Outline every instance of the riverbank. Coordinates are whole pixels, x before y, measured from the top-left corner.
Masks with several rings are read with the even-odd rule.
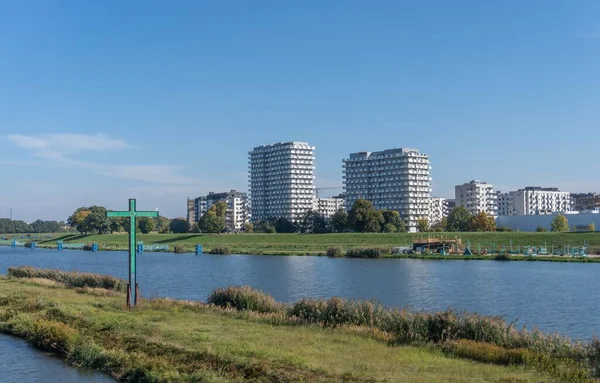
[[[600,233],[547,233],[489,232],[487,233],[424,233],[412,234],[408,233],[396,234],[346,233],[314,235],[295,234],[139,234],[138,239],[147,245],[152,244],[169,245],[169,251],[174,251],[176,245],[182,252],[193,253],[197,244],[201,244],[206,254],[220,249],[233,254],[268,255],[308,255],[325,256],[329,248],[339,248],[344,253],[348,250],[367,247],[376,248],[411,247],[413,239],[432,237],[448,239],[460,239],[465,246],[468,241],[475,255],[471,256],[454,255],[450,256],[434,255],[403,254],[383,255],[387,257],[429,259],[490,260],[496,259],[564,262],[600,262],[600,258],[593,257],[600,249]],[[37,248],[56,248],[59,239],[66,244],[78,243],[83,244],[98,243],[100,251],[128,251],[128,237],[126,233],[95,235],[62,234],[51,238],[44,238],[37,241]],[[514,254],[507,258],[497,258],[494,253],[521,253],[530,246],[546,249],[548,253],[561,251],[565,253],[565,248],[579,247],[588,244],[588,252],[592,256],[584,258],[567,255],[550,257],[542,255],[524,257]],[[25,237],[19,241],[28,241]],[[478,256],[477,252],[486,253]]]
[[[121,380],[188,381],[192,380],[221,381],[369,381],[376,380],[421,382],[472,381],[509,382],[592,381],[584,364],[575,364],[568,354],[586,359],[587,348],[571,348],[561,338],[545,341],[542,337],[529,347],[524,334],[503,330],[505,323],[472,315],[464,316],[447,312],[431,316],[386,310],[376,305],[341,301],[302,301],[292,306],[281,305],[267,296],[248,289],[227,289],[212,294],[211,302],[230,307],[226,308],[201,303],[159,299],[143,300],[139,308],[129,313],[125,308],[123,294],[118,291],[86,287],[66,288],[64,283],[74,286],[91,283],[121,289],[122,283],[109,282],[113,279],[64,272],[39,274],[35,269],[20,269],[20,273],[10,272],[27,279],[0,278],[0,331],[28,338],[33,344],[60,354],[72,364],[97,369]],[[554,347],[556,352],[544,356],[530,350],[534,346],[538,351]],[[498,345],[500,338],[514,342],[512,347]],[[40,276],[61,280],[62,284],[47,279],[31,278]],[[503,334],[517,334],[505,339]],[[470,325],[473,330],[464,332]]]

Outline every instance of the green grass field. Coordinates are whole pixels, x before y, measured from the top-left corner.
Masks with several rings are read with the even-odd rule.
[[[521,366],[502,366],[449,357],[430,346],[390,345],[373,335],[348,328],[325,329],[315,325],[292,325],[244,312],[236,312],[200,305],[164,300],[143,301],[139,308],[131,312],[124,309],[124,294],[100,289],[70,289],[48,280],[14,280],[0,277],[0,331],[26,338],[38,347],[58,353],[72,364],[100,370],[122,381],[165,382],[300,382],[348,381],[353,382],[493,382],[516,383],[557,381],[550,377]]]
[[[469,240],[473,249],[499,247],[512,245],[515,249],[519,246],[544,246],[549,247],[582,246],[586,240],[593,252],[600,248],[600,232],[592,233],[561,233],[489,232],[479,233],[450,233],[386,234],[354,233],[312,235],[302,234],[157,234],[138,235],[138,240],[148,244],[159,243],[157,244],[182,245],[191,252],[196,244],[203,244],[205,251],[217,247],[228,247],[233,253],[240,254],[323,255],[328,248],[337,246],[346,249],[359,247],[382,246],[389,247],[411,245],[414,238],[441,237],[449,239],[460,238],[464,244]],[[99,243],[102,249],[108,250],[117,249],[127,249],[127,233],[101,235],[58,235],[54,238],[41,241],[37,245],[52,247],[56,246],[56,241],[60,239],[67,243]]]

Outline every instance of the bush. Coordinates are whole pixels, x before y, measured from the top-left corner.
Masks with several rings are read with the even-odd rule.
[[[62,323],[49,321],[44,319],[38,319],[35,324],[28,338],[34,345],[44,350],[57,351],[63,354],[67,354],[71,340],[74,337],[75,331],[67,325]]]
[[[482,343],[469,340],[458,340],[445,343],[442,348],[446,353],[460,357],[467,358],[485,363],[490,363],[504,365],[512,365],[525,364],[532,355],[531,352],[523,348],[509,349],[487,343]]]
[[[382,247],[374,247],[372,248],[360,248],[348,249],[346,252],[346,257],[355,258],[379,258],[387,254],[391,254],[391,249]]]
[[[216,248],[212,248],[209,252],[209,254],[217,254],[224,255],[231,254],[231,252],[229,248],[227,247],[214,247]]]
[[[493,259],[499,261],[506,261],[511,260],[511,256],[508,254],[498,254],[494,256]]]
[[[274,298],[269,295],[254,289],[248,286],[241,286],[239,287],[230,287],[222,289],[215,289],[209,296],[207,302],[214,305],[227,308],[230,307],[239,310],[244,310],[255,311],[263,313],[277,312],[282,310],[282,305],[276,302]]]
[[[175,245],[174,248],[174,253],[181,254],[181,253],[185,253],[185,247],[182,245]]]
[[[499,226],[501,227],[497,227],[496,230],[498,232],[512,232],[512,229],[510,228]]]
[[[322,323],[328,326],[351,325],[376,327],[379,323],[385,310],[379,303],[368,301],[349,301],[335,297],[326,301],[320,300],[304,299],[296,303],[289,309],[288,315],[299,318],[311,323]]]
[[[81,287],[99,288],[118,291],[126,291],[126,282],[120,279],[109,276],[105,276],[92,273],[68,272],[59,270],[47,269],[39,269],[28,266],[22,266],[20,267],[9,267],[7,276],[15,278],[39,278],[52,280],[63,284],[69,287],[83,288]]]
[[[329,257],[343,257],[344,255],[343,250],[339,247],[333,247],[328,249],[326,255]]]
[[[546,232],[548,231],[545,227],[539,226],[536,228],[536,232]]]

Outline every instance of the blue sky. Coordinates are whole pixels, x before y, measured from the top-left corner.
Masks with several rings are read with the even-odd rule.
[[[433,196],[453,197],[453,185],[475,179],[486,180],[504,191],[529,185],[556,186],[572,192],[600,191],[600,1],[332,1],[50,1],[0,1],[0,217],[6,217],[12,206],[15,219],[65,219],[77,206],[99,204],[115,209],[126,208],[127,198],[136,197],[140,208],[159,209],[168,217],[185,215],[185,198],[228,189],[247,190],[247,151],[255,146],[286,140],[308,141],[317,148],[317,187],[341,186],[341,160],[351,152],[381,150],[394,147],[415,147],[430,155],[433,168]]]

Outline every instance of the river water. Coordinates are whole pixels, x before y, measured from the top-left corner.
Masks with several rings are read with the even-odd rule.
[[[56,382],[67,383],[84,382],[103,383],[113,382],[115,381],[102,374],[92,372],[84,371],[70,367],[59,359],[48,355],[35,349],[23,340],[0,334],[0,381],[3,383],[37,383]]]
[[[290,256],[222,255],[177,255],[170,253],[145,253],[138,258],[138,281],[142,297],[166,297],[204,301],[213,289],[233,285],[249,285],[271,294],[279,301],[292,302],[302,298],[326,298],[334,296],[349,298],[378,300],[386,306],[416,310],[436,311],[452,307],[456,309],[504,317],[507,321],[538,328],[546,332],[559,332],[576,339],[588,340],[595,334],[600,335],[600,263],[574,263],[418,260],[408,259],[360,259]],[[5,274],[8,266],[27,265],[39,267],[92,272],[126,278],[128,265],[127,252],[98,252],[15,249],[0,246],[0,274]]]

